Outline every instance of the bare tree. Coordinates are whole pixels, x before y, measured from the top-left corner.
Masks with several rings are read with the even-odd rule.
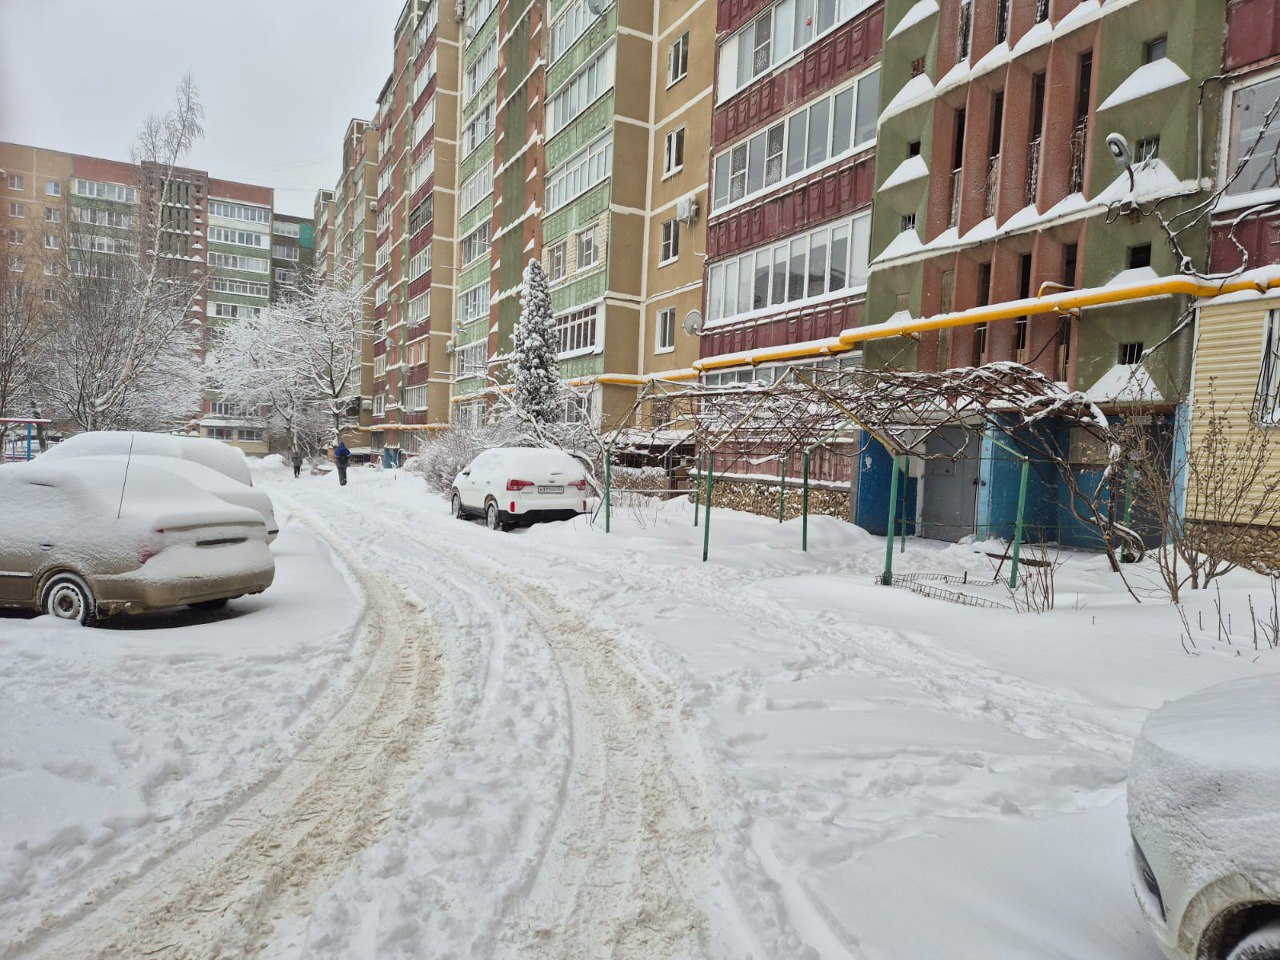
[[[133,149],[135,204],[123,207],[109,203],[65,204],[57,247],[56,296],[43,341],[41,392],[52,415],[85,430],[112,428],[164,429],[180,426],[196,415],[203,386],[200,357],[200,307],[205,281],[200,262],[189,249],[191,176],[179,166],[202,134],[203,110],[195,83],[188,74],[178,86],[172,108],[148,118]]]
[[[0,418],[25,416],[30,413],[33,401],[32,387],[37,375],[37,363],[46,329],[43,296],[29,277],[28,270],[34,275],[37,258],[28,256],[23,247],[10,244],[8,251],[8,262],[0,262]],[[6,438],[7,425],[0,423],[0,450]]]

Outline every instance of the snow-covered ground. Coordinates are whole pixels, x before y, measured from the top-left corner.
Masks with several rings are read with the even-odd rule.
[[[166,834],[190,841],[150,871],[175,885],[210,876],[190,917],[151,880],[104,899],[26,943],[31,956],[66,956],[105,929],[146,925],[163,907],[164,935],[125,934],[131,949],[229,936],[212,916],[233,916],[246,953],[276,958],[502,957],[771,958],[1156,960],[1129,887],[1123,780],[1134,737],[1150,708],[1214,682],[1280,669],[1275,653],[1253,651],[1245,597],[1269,609],[1270,591],[1260,577],[1233,573],[1220,595],[1236,636],[1220,641],[1213,592],[1188,599],[1196,650],[1184,653],[1183,624],[1167,602],[1134,603],[1099,556],[1071,555],[1057,576],[1057,610],[1041,615],[966,607],[876,585],[885,542],[829,518],[812,518],[809,553],[799,551],[799,525],[717,510],[712,517],[711,562],[700,563],[701,534],[685,501],[617,509],[611,535],[583,520],[501,535],[449,517],[448,506],[409,474],[354,469],[349,486],[263,467],[258,480],[289,516],[277,548],[281,580],[239,620],[161,630],[79,631],[6,618],[0,624],[0,808],[32,811],[0,822],[0,944],[45,912],[70,914],[93,882],[141,865]],[[322,830],[305,824],[359,795],[326,793],[288,773],[310,763],[321,781],[351,769],[377,744],[389,745],[360,775],[376,787],[367,824],[336,841],[333,815]],[[266,776],[251,856],[235,872],[209,866],[245,842],[228,827],[218,843],[191,840],[244,785]],[[336,730],[324,719],[361,681],[410,686],[424,702],[389,724],[383,704]],[[971,548],[910,541],[895,570],[991,576],[990,560]],[[383,633],[351,640],[361,603],[326,558],[322,540],[350,565]],[[383,649],[438,667],[439,676],[389,658],[386,676],[366,664]],[[272,831],[287,829],[288,866],[270,852]],[[306,741],[315,728],[332,755]]]

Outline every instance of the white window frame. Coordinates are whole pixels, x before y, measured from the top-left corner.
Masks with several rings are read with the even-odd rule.
[[[675,345],[676,307],[666,307],[658,311],[655,318],[655,354],[662,354],[674,352]]]
[[[546,110],[548,137],[555,136],[614,88],[616,57],[616,43],[610,42],[584,64],[548,98]]]
[[[548,174],[546,184],[546,210],[548,214],[562,208],[578,197],[597,186],[611,176],[613,153],[613,133],[609,131],[573,155]]]
[[[493,169],[492,164],[481,164],[479,169],[464,181],[459,190],[460,202],[460,215],[464,215],[476,207],[485,199],[491,195],[493,190]]]
[[[683,162],[686,134],[686,128],[682,126],[667,133],[664,139],[663,177],[668,178],[682,171],[684,166]]]
[[[680,223],[675,217],[662,222],[661,229],[659,259],[658,266],[662,267],[676,262],[679,258],[680,234]]]
[[[558,359],[564,359],[599,352],[600,346],[600,303],[582,307],[577,307],[563,312],[555,317],[555,325],[558,349]]]
[[[547,252],[548,265],[547,269],[548,281],[554,284],[566,279],[569,273],[568,266],[568,239],[562,239],[548,245]]]
[[[688,58],[690,42],[690,31],[686,31],[670,45],[668,52],[668,74],[666,86],[670,88],[688,75]]]
[[[1219,175],[1220,186],[1224,187],[1236,164],[1236,120],[1243,95],[1252,89],[1270,84],[1275,85],[1274,95],[1280,98],[1280,71],[1269,71],[1231,89],[1228,106],[1224,113],[1220,156],[1224,158]],[[1223,194],[1217,209],[1238,209],[1274,199],[1280,199],[1280,183],[1274,186]],[[1273,140],[1280,136],[1280,116],[1267,129],[1267,136]],[[1263,118],[1273,102],[1264,96],[1261,101]],[[1255,151],[1255,158],[1266,156],[1266,150]],[[1245,173],[1235,183],[1245,182]]]
[[[601,261],[601,254],[599,238],[599,224],[594,224],[575,233],[576,255],[576,273],[598,266]],[[584,257],[585,252],[590,252],[590,258]],[[584,243],[590,244],[584,247]]]

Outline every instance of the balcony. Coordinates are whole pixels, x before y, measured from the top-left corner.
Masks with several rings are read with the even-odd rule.
[[[1073,130],[1070,140],[1069,193],[1083,193],[1085,165],[1087,153],[1087,123],[1081,120]]]
[[[997,206],[1000,163],[1000,155],[998,154],[989,158],[984,190],[984,218],[989,218],[995,215]]]
[[[1037,137],[1029,143],[1027,162],[1027,170],[1025,200],[1026,206],[1035,206],[1037,199],[1040,171],[1041,138]]]
[[[972,24],[971,5],[965,0],[960,7],[960,20],[957,35],[957,62],[963,61],[969,56]]]

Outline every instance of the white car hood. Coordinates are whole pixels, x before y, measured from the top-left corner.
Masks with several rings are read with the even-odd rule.
[[[1135,745],[1128,783],[1130,824],[1160,882],[1170,924],[1175,930],[1189,901],[1207,885],[1231,876],[1242,876],[1272,896],[1280,896],[1280,732],[1280,675],[1272,674],[1215,686],[1164,706],[1149,717]]]

